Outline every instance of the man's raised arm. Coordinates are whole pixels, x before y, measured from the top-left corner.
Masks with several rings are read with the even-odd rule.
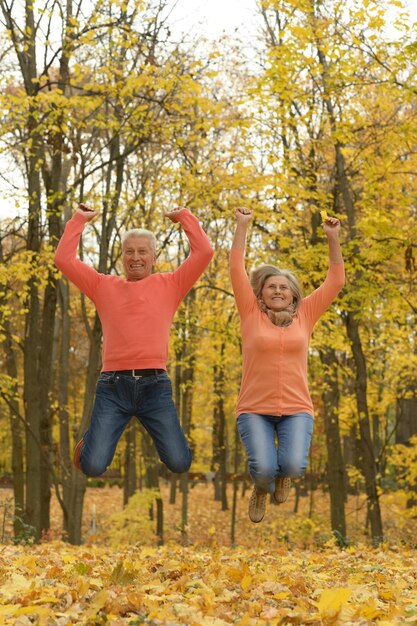
[[[66,277],[92,300],[99,278],[99,274],[91,267],[79,260],[76,256],[81,235],[84,229],[85,224],[93,219],[98,213],[90,209],[85,205],[81,204],[73,216],[67,223],[62,236],[55,252],[54,261],[56,265]]]
[[[180,290],[181,298],[185,296],[204,271],[213,257],[214,252],[209,240],[197,219],[186,207],[165,213],[165,216],[175,223],[180,223],[189,241],[190,247],[190,253],[187,258],[175,272],[175,276],[178,282]]]

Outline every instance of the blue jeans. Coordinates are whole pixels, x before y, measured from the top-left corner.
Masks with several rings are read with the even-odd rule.
[[[166,372],[156,374],[148,377],[138,378],[113,372],[100,373],[96,388],[96,393],[90,425],[83,437],[83,443],[80,459],[80,465],[84,473],[89,476],[100,476],[111,463],[119,440],[131,418],[135,415],[153,439],[160,458],[172,472],[181,473],[187,471],[191,464],[192,454],[180,424],[172,396],[171,382]]]
[[[237,425],[240,436],[246,449],[250,474],[257,488],[271,493],[275,492],[275,477],[294,477],[302,475],[305,471],[308,463],[308,456],[313,429],[313,417],[307,413],[299,413],[280,417],[250,413],[243,413],[238,416]],[[276,445],[276,437],[278,441]]]

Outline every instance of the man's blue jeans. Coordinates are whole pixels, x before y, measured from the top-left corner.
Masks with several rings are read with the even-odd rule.
[[[257,488],[274,494],[276,477],[294,477],[302,475],[305,471],[308,463],[308,456],[313,430],[313,417],[307,413],[300,413],[278,417],[274,416],[249,413],[243,413],[238,416],[237,425],[240,436],[246,449],[250,474]]]
[[[89,427],[83,437],[83,445],[80,457],[80,464],[83,472],[89,476],[100,476],[111,463],[119,440],[131,418],[135,415],[153,439],[160,458],[172,472],[181,473],[187,471],[191,465],[192,455],[178,418],[177,411],[172,398],[171,382],[166,372],[140,378],[110,372],[100,373],[96,388],[96,395]]]

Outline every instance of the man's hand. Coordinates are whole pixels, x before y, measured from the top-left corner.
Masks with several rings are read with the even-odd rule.
[[[253,211],[250,209],[243,207],[238,207],[235,212],[235,215],[237,219],[238,223],[247,224],[252,220],[253,215]]]
[[[89,221],[90,221],[99,214],[98,213],[98,212],[88,207],[86,204],[80,203],[77,208],[76,213],[78,213],[82,215]]]
[[[327,216],[326,220],[323,224],[323,228],[325,233],[328,238],[331,237],[338,238],[339,236],[341,224],[339,219],[335,217]]]
[[[183,208],[177,208],[173,210],[165,213],[164,215],[173,222],[176,223],[180,222],[179,221],[179,215]]]

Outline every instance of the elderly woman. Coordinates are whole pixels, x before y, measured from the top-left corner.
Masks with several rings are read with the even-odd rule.
[[[290,488],[290,478],[302,475],[306,468],[313,427],[314,412],[307,381],[307,365],[309,342],[315,324],[336,297],[344,285],[344,267],[339,240],[340,222],[336,217],[325,217],[323,228],[329,244],[329,269],[324,283],[307,297],[303,298],[297,279],[291,272],[268,265],[263,265],[252,272],[250,282],[245,270],[244,255],[247,228],[252,216],[250,209],[240,208],[236,210],[237,225],[230,256],[230,269],[234,294],[241,321],[243,356],[243,369],[240,393],[237,404],[237,426],[247,453],[250,474],[255,484],[249,503],[249,516],[252,522],[259,522],[264,518],[267,496],[271,492],[276,502],[285,502]]]

